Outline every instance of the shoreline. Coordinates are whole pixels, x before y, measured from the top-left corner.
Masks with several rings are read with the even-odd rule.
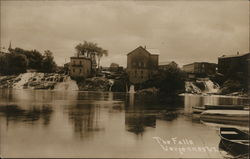
[[[113,86],[112,83],[108,82],[111,79],[103,77],[94,77],[88,78],[83,82],[78,83],[76,80],[70,78],[70,76],[65,74],[59,73],[52,73],[32,72],[27,72],[34,75],[28,78],[20,88],[14,88],[17,82],[18,83],[21,79],[22,75],[26,73],[15,75],[0,75],[0,89],[25,89],[40,90],[61,91],[70,91],[87,92],[85,91],[92,92],[112,92],[129,93],[129,91],[112,91],[111,87]],[[248,99],[250,98],[248,94],[249,93],[237,92],[232,92],[228,94],[210,93],[209,92],[195,93],[183,92],[185,93],[175,94],[181,96],[186,95],[207,96],[214,96],[229,98],[227,97],[234,98],[243,98]],[[75,83],[78,88],[77,89],[72,88],[68,89],[59,88],[55,89],[56,85],[67,81],[64,80],[60,82],[61,78],[69,78],[66,80],[73,82],[70,84]],[[145,89],[137,90],[139,91],[133,93],[137,94],[141,94],[146,93],[147,95],[148,90],[153,88],[154,87]],[[158,91],[154,90],[153,91],[148,94],[165,93],[157,90]],[[97,78],[98,78],[99,81],[93,81]],[[38,76],[42,74],[42,78]],[[86,81],[90,81],[90,83],[86,83]],[[102,84],[98,84],[101,80]],[[89,89],[88,85],[92,86]]]

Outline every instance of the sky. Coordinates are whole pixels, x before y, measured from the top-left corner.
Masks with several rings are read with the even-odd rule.
[[[85,41],[94,42],[104,49],[108,50],[109,55],[101,60],[101,66],[108,66],[113,62],[126,67],[126,54],[133,50],[139,46],[145,46],[149,49],[159,50],[159,62],[174,61],[181,65],[196,62],[212,62],[217,63],[219,56],[236,54],[238,50],[240,54],[249,52],[249,4],[248,0],[222,0],[218,1],[210,0],[194,0],[192,1],[180,0],[175,1],[171,0],[146,1],[140,0],[135,1],[131,0],[123,0],[117,1],[107,0],[83,1],[77,0],[65,1],[61,0],[53,1],[15,1],[1,1],[1,47],[8,47],[11,40],[12,48],[18,47],[29,50],[35,49],[43,53],[46,49],[52,51],[56,62],[59,66],[69,61],[70,57],[74,55],[76,45]]]

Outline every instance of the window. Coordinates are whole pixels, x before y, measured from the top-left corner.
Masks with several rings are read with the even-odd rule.
[[[75,72],[75,69],[73,69],[73,72]]]
[[[79,70],[80,74],[82,70],[80,68]],[[81,61],[80,62],[81,64]]]
[[[73,65],[75,65],[75,61],[73,61]]]
[[[82,61],[80,61],[80,65],[82,65]]]
[[[141,74],[143,74],[143,70],[141,70]]]

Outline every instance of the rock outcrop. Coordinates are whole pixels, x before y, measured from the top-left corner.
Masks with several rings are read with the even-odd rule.
[[[113,84],[114,83],[110,80],[106,78],[102,77],[95,77],[91,78],[88,78],[84,81],[78,83],[79,89],[79,90],[88,91],[110,91],[111,87]]]
[[[155,95],[160,91],[154,87],[150,88],[144,89],[141,90],[138,90],[136,93],[140,95]]]

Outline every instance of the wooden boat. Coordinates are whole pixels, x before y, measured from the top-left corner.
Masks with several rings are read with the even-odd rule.
[[[202,112],[200,116],[200,118],[202,121],[209,122],[213,122],[226,124],[230,124],[234,125],[236,124],[242,126],[248,125],[249,123],[249,111],[243,110],[207,110],[203,112]]]
[[[205,108],[208,110],[244,110],[245,106],[243,105],[205,105]]]
[[[221,146],[226,150],[235,155],[241,154],[245,154],[249,153],[249,134],[246,133],[235,128],[221,127],[220,130],[219,134],[221,138]]]
[[[209,127],[214,127],[212,128],[218,129],[222,127],[228,127],[226,128],[231,127],[233,127],[243,131],[249,131],[249,125],[247,123],[244,125],[240,125],[236,123],[235,124],[233,123],[225,123],[215,122],[211,122],[200,120],[201,123]]]
[[[192,107],[193,113],[201,113],[207,109],[204,107]]]
[[[205,106],[196,107],[192,107],[193,111],[193,113],[201,113],[205,111],[206,110],[249,110],[249,107],[248,107],[244,105],[203,105]]]

